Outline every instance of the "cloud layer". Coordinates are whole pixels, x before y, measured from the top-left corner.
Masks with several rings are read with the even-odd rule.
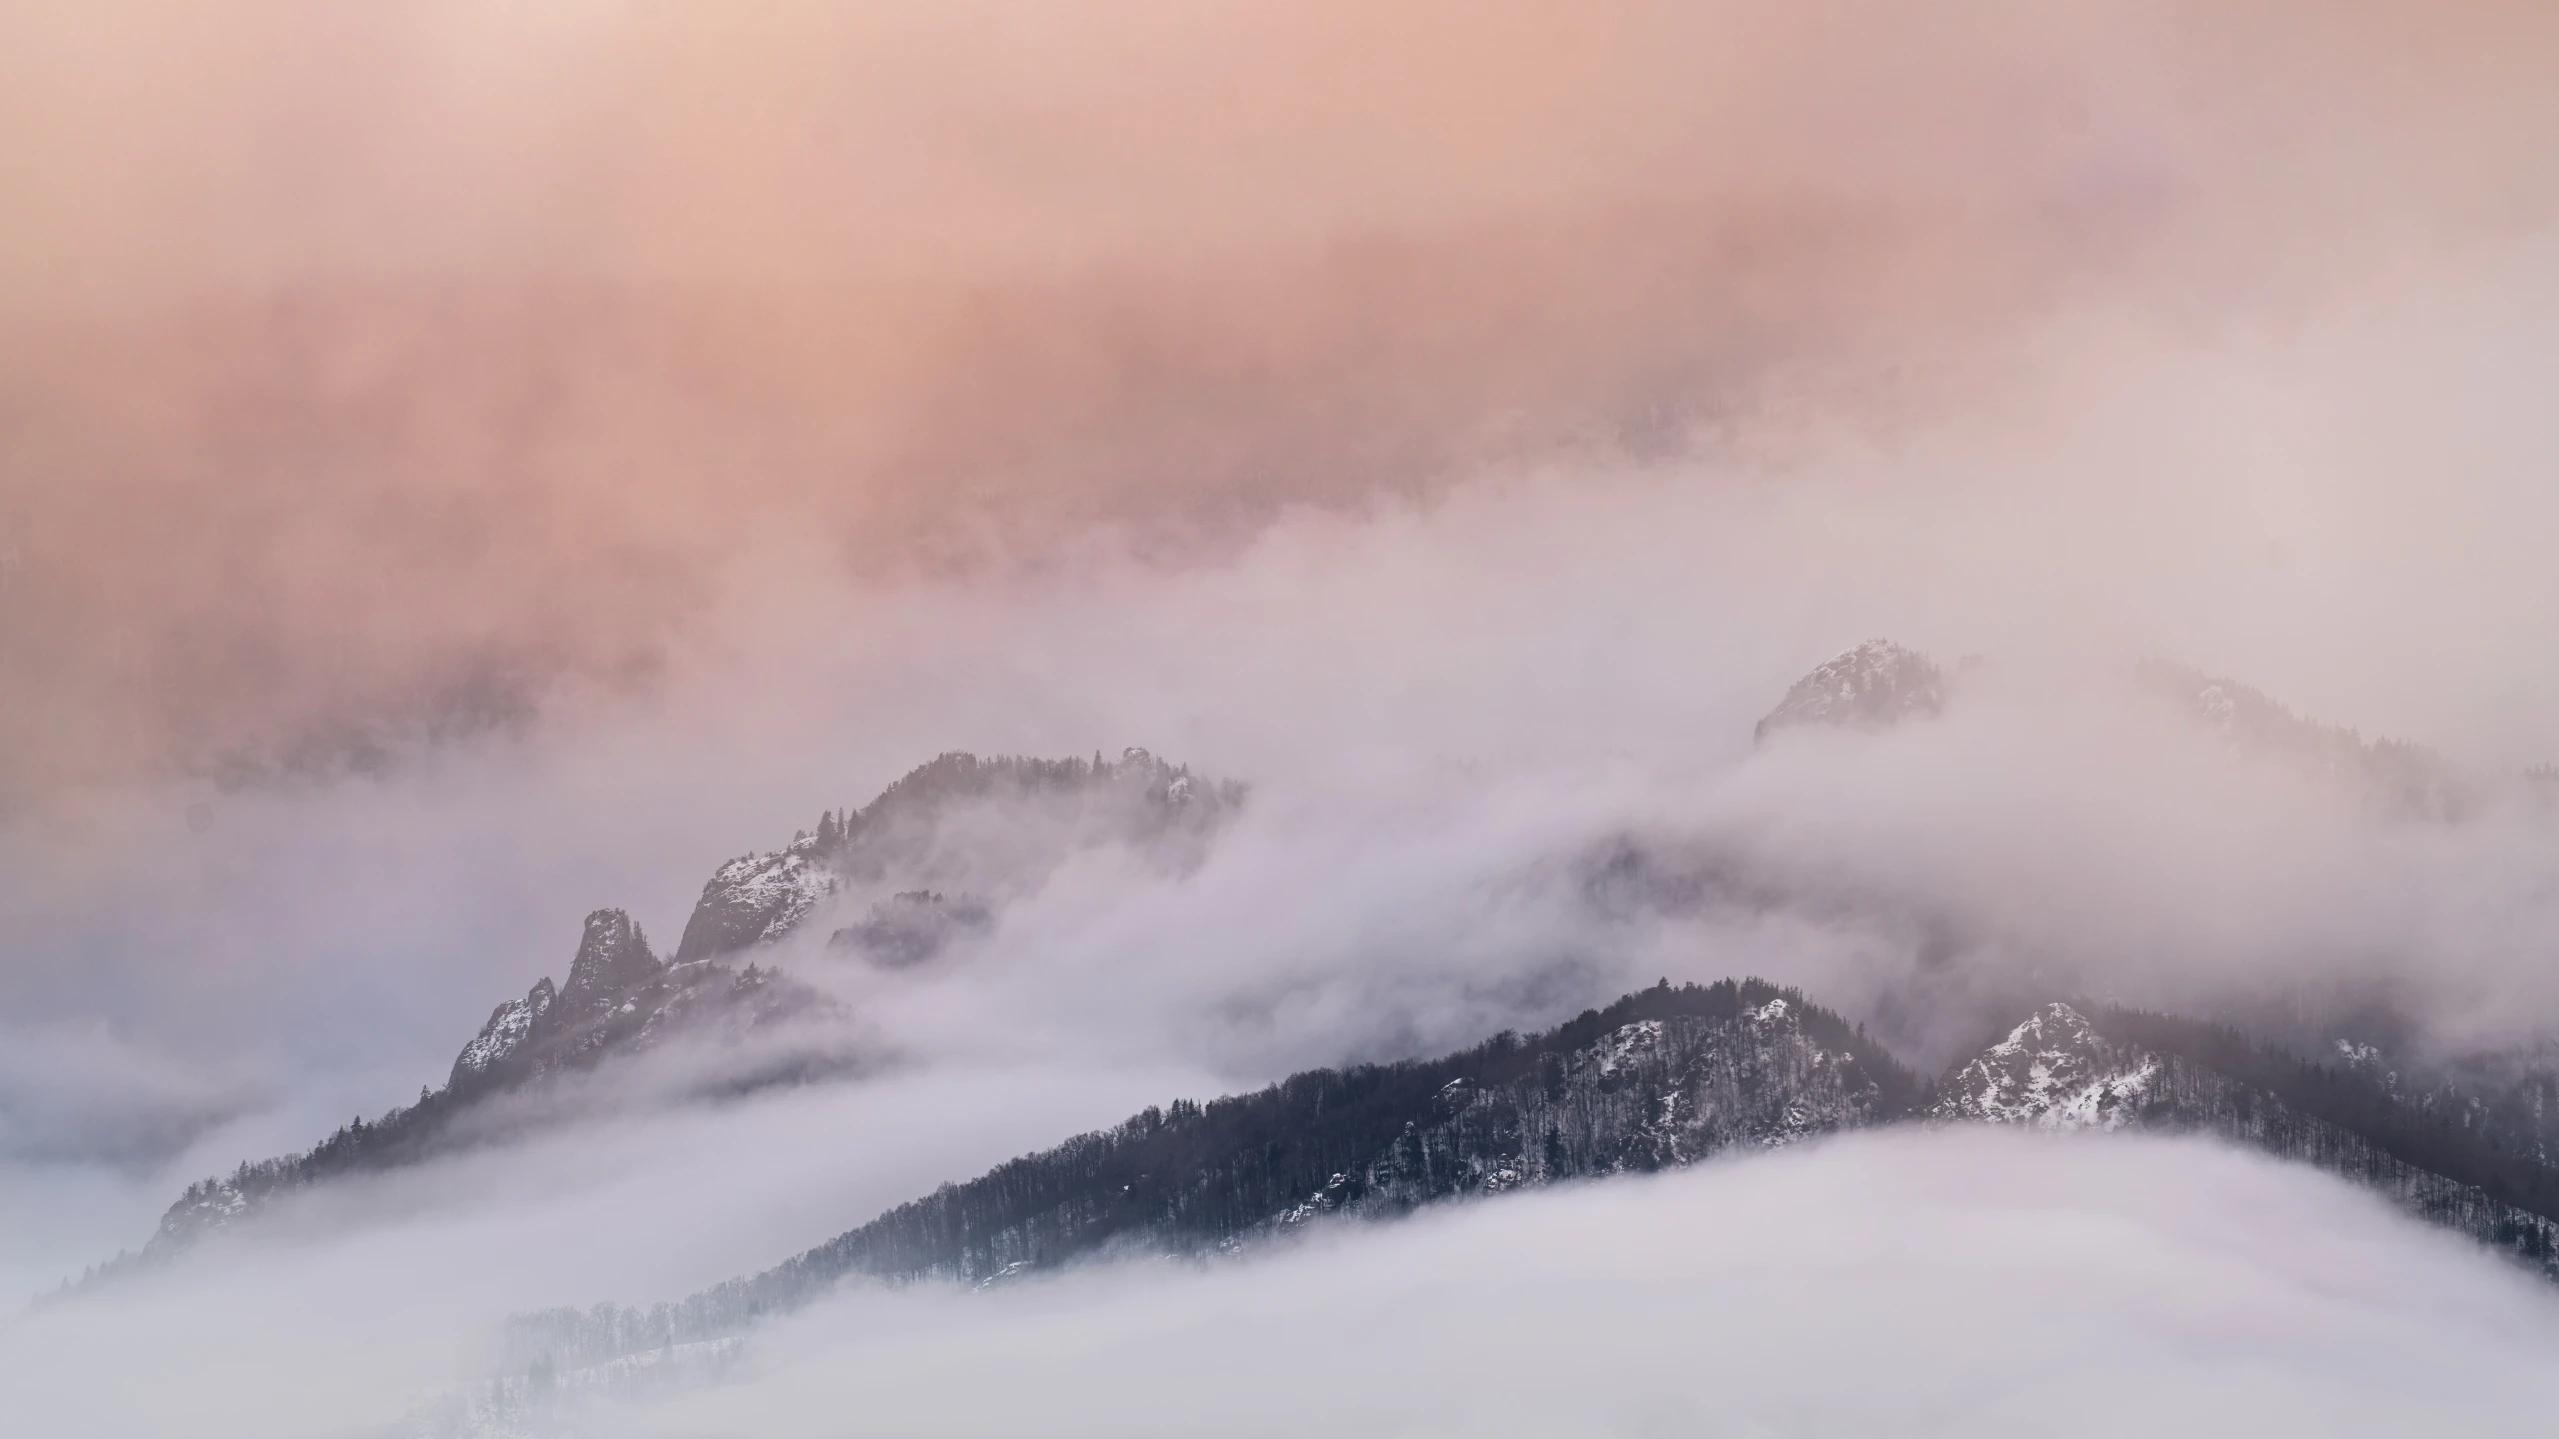
[[[1319,1242],[1260,1263],[1198,1274],[1091,1273],[988,1297],[854,1296],[794,1324],[737,1381],[615,1419],[644,1434],[881,1432],[1114,1434],[1297,1433],[1350,1416],[1378,1433],[1819,1434],[2141,1434],[2172,1426],[2228,1435],[2296,1430],[2379,1435],[2449,1423],[2470,1433],[2526,1433],[2552,1394],[2541,1356],[2559,1313],[2529,1282],[2410,1229],[2343,1184],[2186,1143],[2071,1144],[1981,1132],[1869,1137],[1646,1180],[1533,1196]]]
[[[2536,5],[2273,7],[1970,4],[1920,17],[1892,4],[1503,6],[1110,5],[1066,16],[1020,5],[771,6],[718,18],[595,6],[387,5],[360,16],[283,0],[208,15],[153,3],[11,10],[0,161],[28,218],[0,248],[0,383],[14,435],[0,462],[0,643],[11,667],[0,796],[16,811],[140,777],[378,766],[387,747],[532,723],[562,677],[644,693],[710,604],[792,537],[828,572],[1041,562],[1103,523],[1177,554],[1229,542],[1288,505],[1433,490],[1486,464],[1569,445],[1656,455],[1718,425],[1761,442],[1932,422],[2043,368],[2007,347],[2044,317],[2123,308],[2208,346],[2380,285],[2404,295],[2545,215],[2550,181],[2524,137],[2548,131],[2548,17]],[[1927,507],[1967,504],[1963,488],[1912,480]],[[2252,428],[2290,396],[2237,397]]]
[[[1516,1432],[1825,1434],[1860,1428],[1919,1434],[2292,1430],[2378,1435],[2449,1424],[2471,1434],[2529,1433],[2553,1397],[2545,1356],[2559,1313],[2536,1283],[2318,1173],[2184,1141],[2063,1139],[1962,1130],[1866,1136],[1649,1179],[1600,1182],[1354,1229],[1205,1270],[1110,1266],[978,1295],[923,1290],[849,1294],[767,1333],[722,1382],[569,1406],[571,1421],[627,1433],[1193,1433],[1204,1420],[1237,1433],[1293,1433],[1352,1414],[1384,1433]],[[0,1355],[20,1410],[60,1434],[341,1434],[391,1422],[481,1359],[455,1337],[527,1295],[623,1275],[664,1283],[737,1256],[709,1253],[679,1262],[647,1238],[691,1228],[739,1249],[744,1229],[789,1230],[784,1213],[715,1198],[693,1164],[595,1185],[565,1165],[528,1190],[521,1174],[454,1175],[441,1202],[390,1227],[264,1254],[17,1325]],[[722,1148],[763,1180],[760,1196],[814,1190],[836,1204],[885,1195],[907,1172],[859,1178],[845,1146],[801,1155],[772,1144]],[[828,1114],[852,1143],[877,1127],[841,1105]],[[153,1385],[104,1384],[109,1368],[150,1363]],[[1020,1104],[1011,1085],[975,1121]],[[913,1138],[902,1107],[881,1133]]]

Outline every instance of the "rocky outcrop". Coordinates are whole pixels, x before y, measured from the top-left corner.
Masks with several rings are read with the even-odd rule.
[[[461,1085],[475,1080],[522,1051],[555,1004],[558,995],[552,982],[547,976],[537,981],[523,999],[499,1004],[481,1030],[461,1051],[448,1077],[448,1085]]]
[[[822,902],[835,892],[838,881],[820,856],[818,839],[806,836],[784,851],[743,856],[720,865],[706,884],[679,942],[677,962],[691,962],[778,940],[792,931]]]
[[[1945,683],[1939,668],[1927,657],[1886,640],[1874,638],[1826,662],[1795,683],[1776,707],[1756,725],[1753,738],[1764,741],[1773,733],[1790,727],[1814,725],[1875,729],[1941,713],[1945,704]]]
[[[650,948],[644,934],[627,913],[617,908],[593,911],[584,922],[582,938],[558,996],[558,1009],[562,1022],[589,1020],[629,1002],[632,996],[660,978],[665,969]]]

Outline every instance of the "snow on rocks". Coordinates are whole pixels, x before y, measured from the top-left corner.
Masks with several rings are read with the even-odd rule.
[[[1821,725],[1882,728],[1910,718],[1935,716],[1945,704],[1943,675],[1927,656],[1885,640],[1874,638],[1822,664],[1791,687],[1775,709],[1755,726],[1754,739],[1765,740],[1772,731],[1792,726]]]
[[[458,1055],[450,1077],[454,1083],[480,1074],[519,1050],[533,1033],[538,1021],[549,1011],[556,999],[556,991],[549,977],[538,980],[523,999],[505,1002],[496,1007],[476,1037]]]
[[[2059,1002],[2044,1006],[1995,1044],[1959,1069],[1932,1111],[1937,1117],[2030,1125],[2050,1129],[2117,1129],[2132,1121],[2142,1100],[2160,1075],[2159,1060],[2143,1052],[2121,1050],[2104,1039],[2078,1010]]]

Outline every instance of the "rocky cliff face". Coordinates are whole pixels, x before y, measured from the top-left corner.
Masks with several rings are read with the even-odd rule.
[[[784,851],[746,855],[721,864],[706,884],[679,942],[677,959],[689,962],[773,942],[786,936],[835,891],[839,880],[819,857],[819,840],[805,837]]]
[[[653,954],[645,935],[622,910],[602,910],[590,915],[565,981],[555,992],[548,978],[538,981],[523,999],[502,1004],[456,1059],[447,1091],[466,1096],[517,1085],[564,1069],[590,1067],[612,1056],[638,1053],[679,1034],[697,1034],[718,1026],[744,1030],[815,1010],[821,1003],[815,993],[772,970],[708,963],[664,964]]]
[[[462,1085],[473,1082],[519,1052],[532,1040],[536,1027],[547,1018],[558,996],[552,981],[546,976],[536,982],[523,999],[499,1004],[478,1034],[461,1051],[448,1077],[448,1085]]]

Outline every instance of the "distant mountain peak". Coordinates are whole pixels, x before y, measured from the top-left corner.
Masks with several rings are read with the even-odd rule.
[[[2353,728],[2325,723],[2299,715],[2261,691],[2244,684],[2167,661],[2150,658],[2139,666],[2140,679],[2214,734],[2229,753],[2244,760],[2281,761],[2330,779],[2347,781],[2360,786],[2395,817],[2455,820],[2476,810],[2480,801],[2477,785],[2444,757],[2425,746],[2387,738],[2366,739]]]
[[[1925,655],[1884,639],[1871,639],[1823,663],[1792,686],[1778,704],[1754,729],[1754,739],[1765,740],[1774,730],[1803,725],[1826,725],[1873,729],[1941,713],[1945,703],[1944,677],[1938,666]]]
[[[1192,853],[1243,799],[1242,785],[1208,780],[1133,745],[1115,762],[1104,757],[1052,759],[945,752],[889,784],[865,807],[829,811],[783,850],[743,855],[720,865],[706,884],[677,946],[674,962],[683,964],[779,941],[831,904],[896,892],[967,891],[992,906],[1009,888],[1027,887],[1066,847],[1115,842],[1145,848],[1170,840],[1175,853]],[[952,839],[951,820],[987,802],[1031,807],[1055,824],[1015,827],[1019,843],[988,845],[976,834],[977,854]]]

